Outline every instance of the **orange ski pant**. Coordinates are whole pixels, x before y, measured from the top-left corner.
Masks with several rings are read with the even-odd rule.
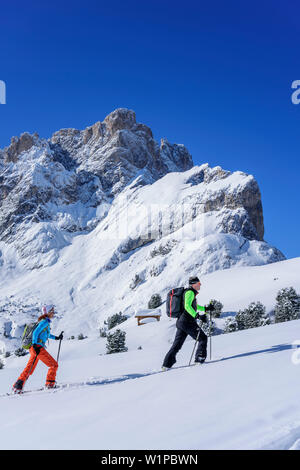
[[[40,359],[45,365],[49,367],[46,379],[46,383],[52,383],[55,381],[58,364],[52,356],[47,352],[45,348],[41,347],[40,353],[37,355],[33,347],[30,347],[30,358],[25,368],[19,377],[19,379],[25,382],[28,378],[34,371]]]

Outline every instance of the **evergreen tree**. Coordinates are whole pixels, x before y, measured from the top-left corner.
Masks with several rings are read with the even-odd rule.
[[[160,294],[153,294],[150,299],[148,303],[148,307],[149,309],[153,309],[157,308],[162,304],[162,300]]]
[[[126,332],[123,331],[119,329],[118,329],[113,333],[108,333],[107,336],[107,342],[106,346],[107,354],[117,353],[121,352],[125,352],[129,349],[126,346],[125,340],[126,336]]]
[[[99,330],[100,337],[105,338],[103,337],[107,337],[106,327],[105,329],[105,327],[101,327]]]
[[[270,324],[270,319],[266,314],[266,310],[262,303],[258,301],[259,302],[252,302],[245,310],[241,310],[237,312],[235,319],[237,324],[238,330],[241,330],[253,328]]]
[[[0,358],[0,370],[4,368],[4,363]]]
[[[298,319],[300,315],[300,297],[292,286],[288,288],[284,288],[280,290],[277,294],[276,298],[275,313],[275,323],[288,321]]]
[[[240,310],[236,313],[235,320],[237,328],[237,330],[242,330],[246,329],[246,318],[245,311],[241,310]]]
[[[228,317],[225,321],[224,329],[224,333],[228,333],[237,331],[238,329],[238,324],[235,317],[231,316],[233,317]]]
[[[129,318],[121,313],[123,312],[119,312],[107,318],[107,319],[104,323],[106,326],[107,324],[107,329],[109,330],[122,323],[128,319]]]

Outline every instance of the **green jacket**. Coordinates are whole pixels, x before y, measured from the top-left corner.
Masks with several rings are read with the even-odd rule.
[[[195,318],[197,314],[197,310],[202,312],[205,313],[205,307],[197,304],[196,296],[197,292],[192,288],[190,288],[184,292],[184,307],[185,311],[189,314],[194,318]]]

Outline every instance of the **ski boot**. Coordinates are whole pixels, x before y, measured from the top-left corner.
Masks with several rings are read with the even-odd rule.
[[[195,361],[195,365],[199,364],[203,364],[204,363],[206,358],[204,357],[200,357],[200,356],[196,358]]]
[[[45,385],[45,389],[47,389],[47,390],[59,388],[59,387],[56,382],[55,380],[51,381],[47,381]]]
[[[161,369],[162,371],[163,372],[170,370],[170,368],[164,366],[163,365]]]
[[[17,394],[21,394],[23,390],[24,382],[23,380],[19,379],[15,382],[15,383],[12,388],[14,393]]]

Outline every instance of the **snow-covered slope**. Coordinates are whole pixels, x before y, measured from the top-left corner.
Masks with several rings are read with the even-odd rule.
[[[23,325],[30,319],[36,318],[39,298],[43,298],[47,302],[54,298],[58,306],[58,314],[54,324],[58,328],[68,332],[68,335],[94,335],[108,316],[121,311],[133,317],[136,309],[147,307],[148,300],[154,292],[161,292],[163,300],[168,289],[177,285],[186,285],[189,274],[188,268],[184,269],[185,264],[178,261],[176,257],[171,259],[163,278],[154,277],[152,281],[141,284],[138,290],[129,288],[128,272],[120,266],[117,277],[111,270],[107,275],[106,282],[104,276],[98,278],[92,273],[98,263],[92,259],[92,250],[89,259],[83,245],[78,247],[78,252],[85,251],[81,262],[71,256],[64,258],[64,263],[60,262],[55,266],[41,271],[35,270],[3,283],[0,290],[1,302],[1,340],[5,341],[8,350],[14,350],[18,344]],[[292,286],[300,293],[300,257],[289,260],[258,266],[242,266],[218,271],[202,276],[202,288],[198,299],[201,304],[207,304],[212,297],[220,300],[224,306],[224,312],[233,312],[246,307],[253,301],[261,301],[270,313],[274,308],[276,294],[280,288]],[[3,336],[8,327],[12,330],[7,338]],[[147,262],[139,257],[140,262],[147,266]],[[86,267],[87,278],[82,277]]]
[[[130,318],[120,326],[126,333],[127,353],[106,355],[106,339],[98,337],[98,332],[90,327],[95,320],[85,312],[66,313],[64,318],[53,320],[53,333],[65,329],[65,338],[89,331],[89,337],[82,341],[64,339],[62,346],[57,381],[67,386],[54,393],[46,392],[9,397],[0,397],[0,449],[144,449],[221,449],[300,448],[300,410],[298,397],[300,382],[299,368],[300,350],[294,350],[293,342],[300,340],[300,321],[282,323],[225,335],[213,336],[212,341],[212,363],[186,369],[194,343],[188,338],[178,357],[176,369],[160,374],[160,365],[175,335],[175,322],[167,318],[163,311],[162,320],[138,326],[135,318]],[[203,276],[199,302],[206,303],[212,297],[220,299],[224,305],[223,319],[231,312],[246,306],[252,301],[261,300],[270,312],[274,306],[276,293],[282,287],[294,286],[300,292],[300,258],[262,266],[240,267],[218,271]],[[5,367],[0,372],[0,395],[10,391],[12,385],[25,365],[28,357],[17,358],[13,355],[5,360]],[[17,338],[3,338],[0,348],[15,349],[19,344],[16,325],[24,320],[33,307],[28,300],[16,320],[15,311],[4,313],[6,332]],[[52,295],[52,282],[35,271],[23,285],[16,283],[22,298],[31,285],[38,283]],[[37,388],[44,384],[46,369],[43,364],[39,364],[34,374],[27,383],[26,389]],[[23,430],[32,428],[37,419],[43,431],[34,438]],[[50,341],[49,352],[56,358],[58,342]],[[91,296],[88,307],[97,310],[96,300]],[[182,404],[184,412],[176,413]]]
[[[54,392],[43,391],[21,396],[0,397],[0,449],[291,449],[300,449],[300,412],[299,399],[300,377],[299,370],[300,349],[294,349],[293,342],[299,340],[300,320],[213,337],[212,361],[204,365],[186,368],[193,346],[193,340],[187,340],[178,357],[176,368],[168,372],[159,372],[162,360],[174,336],[174,323],[164,317],[161,321],[136,327],[132,318],[127,326],[129,352],[104,356],[105,342],[104,338],[64,341],[62,346],[58,374],[59,382],[70,386]],[[7,359],[6,368],[0,371],[0,393],[5,394],[24,366],[27,358],[12,358]],[[35,373],[28,382],[27,388],[35,388],[44,383],[46,368],[39,364]],[[49,350],[55,357],[57,350],[57,342],[50,342]],[[41,432],[32,433],[25,430],[36,428],[36,422]],[[143,350],[137,350],[137,345],[142,345]]]

